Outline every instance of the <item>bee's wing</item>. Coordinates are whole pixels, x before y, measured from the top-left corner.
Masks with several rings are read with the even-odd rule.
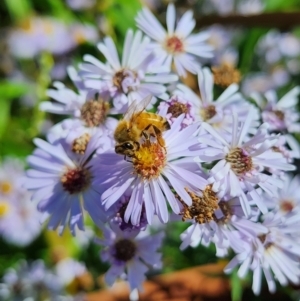
[[[149,95],[140,101],[134,100],[129,107],[127,111],[124,115],[124,119],[129,121],[133,121],[133,116],[137,116],[144,111],[151,101],[152,97],[152,95]]]

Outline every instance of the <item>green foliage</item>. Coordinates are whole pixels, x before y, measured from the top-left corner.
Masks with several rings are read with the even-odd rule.
[[[6,5],[9,13],[12,19],[16,22],[17,22],[25,18],[30,14],[31,10],[31,2],[28,0],[5,0]]]

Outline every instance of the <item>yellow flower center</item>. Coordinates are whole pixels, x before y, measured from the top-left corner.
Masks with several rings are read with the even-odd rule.
[[[212,69],[214,76],[214,80],[215,84],[226,88],[227,87],[231,85],[233,83],[239,83],[241,79],[241,75],[240,72],[231,65],[227,63],[225,63],[220,66],[216,66],[212,67]]]
[[[0,193],[4,194],[8,194],[11,193],[13,186],[12,188],[12,184],[8,181],[4,181],[0,182]]]
[[[10,207],[9,209],[9,205],[8,203],[4,201],[0,201],[0,218],[4,217],[9,211]]]
[[[151,143],[147,140],[145,143],[141,144],[139,149],[136,151],[132,161],[134,169],[136,174],[140,175],[144,179],[149,180],[153,178],[157,178],[161,173],[166,163],[166,151],[164,147],[157,143]]]

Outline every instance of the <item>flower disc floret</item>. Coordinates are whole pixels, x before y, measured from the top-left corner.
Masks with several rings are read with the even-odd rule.
[[[172,114],[172,117],[175,118],[176,118],[182,114],[186,114],[190,111],[189,110],[188,104],[185,104],[178,101],[173,101],[175,102],[172,102],[167,111],[168,114]]]
[[[116,72],[113,77],[112,80],[114,86],[118,91],[120,93],[127,93],[136,90],[135,86],[139,85],[140,80],[139,82],[138,76],[136,72],[129,69],[120,69],[122,70]]]
[[[252,170],[253,168],[252,158],[248,155],[246,151],[245,151],[241,148],[238,147],[233,149],[225,156],[225,160],[231,165],[231,169],[237,174],[244,174]]]
[[[115,252],[114,256],[117,260],[125,262],[131,260],[135,255],[136,251],[136,247],[135,243],[131,240],[127,239],[119,239],[115,244],[114,249],[115,247]]]
[[[205,107],[204,107],[200,110],[200,114],[204,122],[205,121],[210,120],[212,118],[216,115],[217,111],[216,112],[216,107],[213,105],[209,105]]]
[[[63,187],[65,191],[69,192],[70,194],[74,194],[82,192],[90,186],[91,180],[91,175],[89,171],[86,168],[82,167],[77,167],[73,169],[68,169],[63,175],[61,178],[61,182]]]
[[[147,141],[140,146],[139,150],[137,150],[133,159],[133,165],[135,173],[142,177],[143,179],[148,180],[159,177],[162,171],[166,164],[166,153],[165,148],[157,143],[151,143]]]
[[[219,199],[214,191],[212,191],[212,185],[208,185],[202,193],[202,196],[199,196],[187,190],[188,194],[191,196],[192,202],[191,206],[186,205],[183,201],[182,203],[184,207],[182,215],[182,220],[184,221],[187,219],[194,219],[197,223],[201,224],[206,223],[214,219],[214,213],[218,206]]]
[[[12,190],[12,186],[10,182],[8,181],[3,181],[1,182],[0,183],[0,193],[5,194],[9,194]]]
[[[0,202],[0,218],[4,217],[9,211],[10,210],[9,205],[7,202],[1,201]]]
[[[109,103],[100,99],[98,100],[91,100],[87,102],[82,106],[81,111],[81,118],[89,128],[90,127],[98,126],[104,122],[107,114],[109,110]]]
[[[85,153],[86,149],[91,137],[88,133],[84,133],[84,134],[74,140],[72,146],[72,151],[75,153],[83,155]]]
[[[296,207],[294,202],[292,201],[294,200],[285,199],[287,200],[282,200],[280,204],[280,208],[282,212],[288,213],[292,212],[295,207]]]
[[[181,39],[175,35],[174,36],[168,37],[167,38],[165,43],[165,47],[168,52],[171,53],[175,54],[176,53],[180,53],[184,52],[184,47],[183,43]]]

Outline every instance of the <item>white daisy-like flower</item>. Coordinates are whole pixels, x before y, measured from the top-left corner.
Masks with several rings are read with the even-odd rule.
[[[298,190],[300,186],[300,176],[298,175],[292,178],[292,175],[285,175],[283,188],[278,191],[278,197],[272,197],[266,196],[267,206],[276,213],[286,217],[288,219],[295,215],[299,215],[300,205],[300,196]]]
[[[184,118],[182,124],[182,128],[184,128],[189,125],[195,122],[195,111],[193,103],[178,95],[173,95],[169,100],[160,102],[160,103],[157,109],[157,114],[165,117],[167,120],[169,124],[173,124],[176,120],[179,115],[184,114]]]
[[[212,185],[208,185],[201,193],[202,194],[189,192],[192,198],[192,205],[190,206],[183,204],[182,219],[193,222],[191,226],[181,234],[182,243],[179,249],[184,249],[189,245],[196,248],[200,243],[205,246],[209,246],[210,243],[214,243],[216,248],[216,256],[221,257],[227,256],[232,243],[231,241],[236,235],[233,233],[239,232],[249,236],[257,235],[259,233],[267,233],[266,229],[256,223],[258,214],[254,214],[251,220],[246,219],[238,197],[219,197],[212,189]]]
[[[279,100],[274,90],[270,90],[264,94],[264,99],[260,94],[256,93],[251,94],[251,96],[256,102],[262,110],[262,116],[263,122],[268,122],[270,125],[270,130],[274,131],[287,132],[291,133],[296,132],[300,132],[300,115],[297,110],[298,98],[300,91],[300,87],[298,86],[287,93]]]
[[[68,88],[61,82],[54,82],[53,86],[57,89],[48,89],[47,95],[56,101],[56,102],[45,101],[40,104],[40,110],[55,114],[64,115],[71,115],[72,118],[67,119],[70,126],[75,127],[71,124],[73,120],[77,127],[80,126],[84,128],[88,128],[94,131],[96,127],[112,132],[117,123],[116,119],[108,116],[112,111],[110,107],[109,99],[98,95],[97,96],[91,91],[87,91],[81,79],[74,68],[69,68],[68,70],[70,78],[72,79],[78,90],[78,93]]]
[[[84,59],[86,63],[80,64],[80,75],[84,78],[86,87],[94,90],[102,95],[109,95],[113,100],[115,113],[124,113],[133,100],[140,100],[151,94],[156,97],[167,98],[165,83],[166,84],[177,81],[178,77],[174,74],[170,74],[168,69],[163,66],[153,67],[154,56],[149,49],[149,45],[150,41],[148,37],[143,37],[139,30],[135,34],[132,30],[128,30],[125,39],[122,57],[122,61],[120,61],[116,47],[112,39],[109,37],[104,38],[103,42],[98,44],[98,48],[108,62],[103,63],[91,55],[85,55]]]
[[[241,204],[247,216],[250,212],[249,202],[243,190],[247,190],[249,195],[263,213],[267,213],[267,208],[261,197],[254,188],[256,184],[270,195],[276,195],[276,187],[282,188],[282,181],[264,173],[265,168],[270,168],[287,171],[296,169],[294,165],[289,164],[280,152],[275,152],[271,149],[278,140],[278,136],[268,134],[268,126],[266,123],[261,125],[254,136],[246,140],[249,129],[253,118],[254,112],[250,110],[244,122],[239,126],[238,118],[235,111],[232,111],[233,117],[233,122],[230,142],[227,141],[207,123],[202,123],[202,128],[212,135],[212,139],[200,138],[201,142],[205,145],[198,161],[203,162],[211,162],[216,161],[215,165],[210,171],[211,176],[208,180],[213,186],[214,191],[223,191],[225,195],[227,193],[232,197],[237,196],[241,196]]]
[[[196,74],[200,66],[197,58],[209,58],[213,57],[213,47],[209,45],[206,41],[209,37],[208,32],[203,32],[195,34],[191,34],[194,28],[196,23],[193,17],[192,11],[188,11],[182,16],[175,29],[175,24],[176,14],[174,5],[172,3],[168,5],[166,18],[167,28],[167,32],[162,26],[151,12],[145,6],[137,15],[136,20],[138,27],[155,41],[151,45],[160,62],[161,62],[170,68],[173,61],[179,75],[186,77],[186,70]]]
[[[181,204],[175,197],[171,187],[172,187],[184,202],[190,205],[192,201],[185,188],[191,186],[200,189],[204,189],[208,182],[200,175],[200,168],[192,159],[199,153],[200,147],[198,138],[194,135],[200,125],[195,123],[181,130],[181,124],[185,115],[181,115],[177,119],[171,126],[171,129],[163,133],[162,138],[166,144],[163,148],[157,141],[151,141],[147,140],[140,143],[139,149],[135,151],[135,155],[127,161],[121,156],[114,153],[101,154],[103,161],[97,168],[102,171],[102,178],[98,185],[104,186],[101,198],[106,210],[116,203],[128,188],[132,186],[132,193],[124,215],[125,222],[131,221],[132,225],[138,225],[142,211],[144,207],[149,225],[156,213],[162,222],[166,223],[169,216],[167,206],[168,202],[172,210],[178,214],[181,210]]]
[[[217,130],[217,131],[227,135],[230,131],[232,126],[232,117],[231,110],[233,106],[238,110],[238,114],[239,120],[244,120],[251,106],[238,91],[238,84],[232,84],[215,100],[213,95],[214,85],[213,73],[208,68],[204,68],[198,71],[198,86],[201,97],[191,89],[183,84],[178,84],[174,94],[178,95],[192,103],[196,122],[197,121],[207,122]],[[258,119],[258,114],[256,114],[254,120]]]
[[[275,292],[276,288],[275,278],[277,279],[282,286],[286,286],[290,282],[294,284],[299,284],[300,278],[300,266],[299,261],[300,247],[299,242],[293,239],[288,230],[293,231],[296,225],[291,225],[281,230],[282,224],[280,219],[274,219],[274,215],[269,213],[261,225],[268,229],[268,234],[262,233],[255,237],[245,236],[241,236],[237,244],[232,244],[232,247],[237,254],[224,269],[225,273],[231,273],[235,267],[240,266],[237,273],[240,278],[244,278],[248,273],[249,269],[253,271],[253,277],[252,290],[257,295],[260,293],[263,274],[265,276],[268,286],[270,292]]]

